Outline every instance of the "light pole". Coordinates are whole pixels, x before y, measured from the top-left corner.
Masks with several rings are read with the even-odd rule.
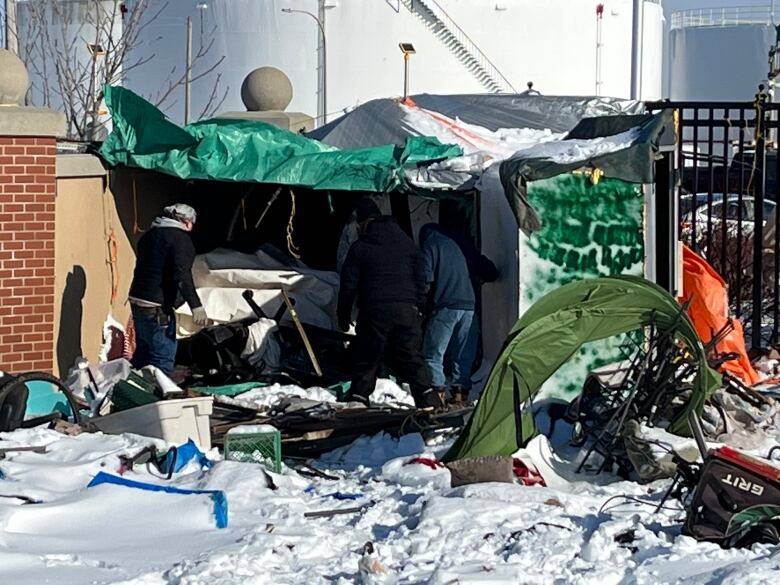
[[[632,39],[631,62],[631,75],[630,98],[634,100],[641,100],[643,39],[643,22],[644,0],[633,0],[632,21]]]
[[[288,8],[281,8],[282,12],[289,13],[299,13],[307,15],[314,19],[318,26],[321,37],[322,49],[319,56],[319,72],[318,83],[319,87],[318,96],[317,116],[319,125],[326,123],[327,105],[327,68],[326,37],[322,20],[312,13],[307,11]]]
[[[404,93],[403,97],[405,100],[408,96],[409,88],[409,62],[411,55],[415,54],[416,51],[412,43],[399,43],[399,47],[403,55],[404,61]]]

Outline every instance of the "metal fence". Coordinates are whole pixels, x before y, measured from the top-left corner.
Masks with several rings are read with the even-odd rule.
[[[777,344],[780,322],[780,243],[775,235],[780,233],[780,216],[775,211],[778,195],[778,177],[780,173],[778,118],[780,104],[768,102],[766,94],[759,93],[755,102],[659,102],[648,104],[649,111],[673,108],[678,137],[676,153],[667,154],[666,164],[660,163],[656,191],[660,207],[665,204],[671,209],[659,215],[659,236],[680,240],[705,258],[727,282],[731,309],[742,321],[753,349]],[[670,167],[671,175],[665,175],[664,166]]]

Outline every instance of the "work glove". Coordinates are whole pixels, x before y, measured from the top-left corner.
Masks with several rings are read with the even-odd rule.
[[[198,307],[192,310],[193,322],[197,325],[201,327],[206,327],[209,323],[209,319],[205,310],[203,307]]]

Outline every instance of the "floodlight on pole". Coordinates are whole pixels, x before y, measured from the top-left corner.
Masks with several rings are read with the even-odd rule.
[[[411,55],[415,54],[416,51],[412,43],[400,42],[399,47],[403,55],[404,61],[404,90],[403,97],[405,100],[408,96],[409,90],[409,62]]]
[[[281,11],[288,14],[299,13],[307,15],[314,19],[318,26],[321,37],[322,47],[321,57],[319,60],[319,74],[318,83],[319,87],[318,98],[318,111],[317,113],[318,123],[324,124],[326,122],[327,106],[327,67],[326,36],[324,26],[321,18],[310,12],[302,10],[287,8],[282,8]],[[332,8],[329,6],[325,6],[321,11],[324,17],[324,8]]]

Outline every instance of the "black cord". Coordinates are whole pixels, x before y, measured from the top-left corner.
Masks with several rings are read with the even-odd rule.
[[[646,439],[645,441],[646,443],[656,445],[669,454],[675,455],[676,452],[671,444],[663,441],[657,440]]]
[[[683,512],[684,508],[665,506],[658,508],[657,504],[647,501],[641,499],[633,496],[620,494],[621,495],[616,495],[609,498],[603,503],[599,510],[599,514],[606,512],[608,509],[605,507],[611,502],[617,500],[623,500],[632,502],[647,506],[651,506],[657,509],[661,509],[678,512]]]

